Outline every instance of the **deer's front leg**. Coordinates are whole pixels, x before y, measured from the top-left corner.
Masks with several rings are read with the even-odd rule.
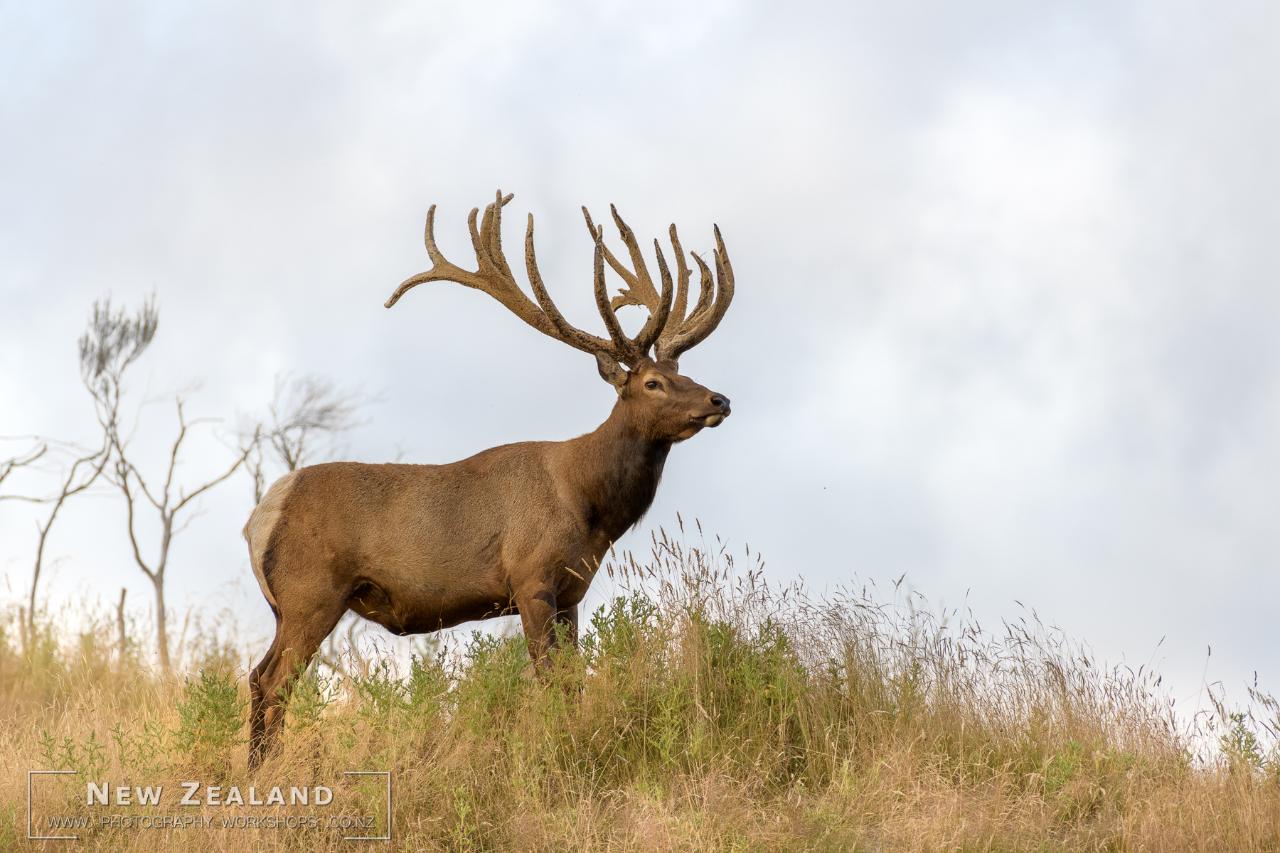
[[[563,643],[570,648],[577,648],[578,640],[578,605],[558,608],[554,621],[555,639],[557,643]]]
[[[554,640],[554,624],[558,612],[554,587],[549,585],[537,585],[518,590],[514,597],[519,611],[531,658],[539,672],[543,671],[549,664],[549,652]]]

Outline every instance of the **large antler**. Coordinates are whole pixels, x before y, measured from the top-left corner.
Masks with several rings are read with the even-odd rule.
[[[611,213],[632,261],[633,269],[628,269],[599,239],[600,229],[595,226],[588,210],[583,206],[584,219],[609,265],[627,284],[610,303],[612,310],[628,305],[644,306],[651,316],[634,341],[646,351],[656,343],[655,359],[676,362],[681,354],[704,340],[718,325],[731,303],[734,291],[733,272],[718,226],[714,228],[716,247],[714,254],[716,273],[715,283],[707,265],[697,253],[691,253],[700,270],[700,292],[693,309],[686,316],[690,271],[674,223],[670,226],[669,233],[677,265],[677,281],[673,305],[671,291],[671,280],[660,245],[653,241],[664,286],[661,295],[655,288],[633,232],[611,204]]]
[[[501,242],[501,208],[512,200],[513,194],[503,195],[499,190],[493,202],[486,206],[477,228],[478,209],[473,208],[467,219],[479,270],[468,271],[447,260],[436,243],[434,235],[435,204],[429,208],[426,220],[424,243],[432,265],[431,269],[407,279],[400,284],[384,305],[390,309],[409,289],[426,282],[451,281],[487,293],[528,324],[542,333],[589,353],[603,352],[621,361],[631,361],[631,354],[618,347],[616,342],[605,340],[576,328],[567,322],[550,297],[538,271],[534,247],[534,222],[531,213],[528,218],[525,245],[526,268],[538,304],[534,304],[520,288],[503,253]]]
[[[487,205],[477,227],[478,208],[471,211],[467,220],[479,269],[472,273],[445,259],[434,239],[435,204],[429,208],[423,240],[433,267],[402,282],[385,304],[390,309],[406,292],[421,283],[435,281],[450,281],[485,292],[535,329],[587,353],[607,355],[631,367],[648,356],[650,348],[657,344],[657,358],[675,361],[679,354],[701,341],[716,327],[733,295],[732,275],[717,228],[716,264],[720,279],[720,291],[713,304],[710,272],[698,256],[694,256],[702,271],[702,291],[695,309],[685,318],[689,272],[673,225],[670,232],[676,254],[679,284],[672,303],[675,286],[660,247],[655,239],[662,292],[655,288],[633,234],[614,209],[613,215],[636,270],[627,270],[603,243],[603,230],[592,223],[588,212],[582,208],[595,245],[594,286],[596,304],[610,336],[608,341],[570,325],[551,299],[538,269],[534,247],[534,220],[529,214],[525,242],[526,270],[537,305],[520,288],[503,253],[501,242],[501,210],[514,196],[498,192],[493,203]],[[622,332],[615,310],[626,304],[644,305],[651,315],[634,339]],[[629,284],[611,302],[608,296],[604,274],[605,261]]]

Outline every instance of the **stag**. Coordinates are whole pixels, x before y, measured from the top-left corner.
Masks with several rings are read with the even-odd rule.
[[[479,218],[474,208],[467,219],[478,269],[470,272],[445,259],[434,239],[435,205],[426,214],[425,244],[432,268],[404,281],[384,304],[389,308],[419,283],[450,281],[488,294],[537,331],[595,357],[600,376],[617,390],[617,400],[608,418],[592,432],[566,441],[530,441],[494,447],[457,462],[441,465],[330,463],[300,468],[273,483],[244,527],[253,570],[276,620],[275,637],[266,655],[250,673],[251,711],[250,767],[256,767],[276,742],[290,685],[348,609],[400,635],[430,632],[473,620],[518,613],[535,667],[542,671],[556,642],[577,643],[578,606],[609,547],[651,506],[671,446],[720,423],[730,414],[730,400],[678,373],[678,357],[708,337],[722,320],[734,294],[733,271],[717,226],[712,269],[697,253],[690,253],[700,272],[700,290],[689,311],[691,270],[673,224],[669,231],[677,271],[673,277],[658,241],[654,241],[661,288],[655,286],[634,233],[611,206],[612,215],[631,260],[629,268],[604,244],[604,232],[582,208],[594,245],[594,296],[608,339],[570,326],[550,297],[535,260],[533,216],[529,214],[525,239],[525,268],[536,303],[518,285],[501,246],[502,209],[513,198],[500,192]],[[646,308],[649,316],[634,337],[625,334],[615,312],[626,305]],[[605,284],[605,263],[626,283],[611,300]]]

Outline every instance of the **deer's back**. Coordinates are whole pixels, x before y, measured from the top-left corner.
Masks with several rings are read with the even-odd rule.
[[[541,536],[559,510],[557,491],[546,464],[549,442],[530,442],[493,448],[461,461],[442,465],[338,463],[312,465],[286,475],[272,485],[244,528],[256,574],[265,589],[273,555],[304,543],[311,562],[323,563],[336,572],[372,571],[393,581],[398,577],[416,578],[426,582],[478,572],[501,572],[502,551],[528,547],[530,540]]]

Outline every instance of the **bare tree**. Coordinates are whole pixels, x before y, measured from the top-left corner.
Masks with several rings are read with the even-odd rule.
[[[172,670],[167,629],[165,584],[173,540],[187,526],[197,499],[231,477],[246,461],[256,441],[238,451],[230,465],[214,477],[189,489],[175,482],[183,448],[192,428],[205,421],[187,421],[183,398],[176,398],[177,433],[171,444],[162,477],[149,482],[131,456],[119,416],[125,370],[140,357],[152,340],[159,322],[154,300],[148,300],[134,315],[112,308],[108,300],[94,305],[89,331],[80,340],[80,357],[85,380],[97,404],[99,419],[111,460],[110,477],[125,499],[128,537],[135,564],[153,585],[155,608],[156,646],[159,662],[166,674]],[[154,513],[159,523],[159,539],[150,558],[144,555],[139,532],[140,515],[148,510]]]
[[[268,408],[268,418],[255,429],[260,440],[254,442],[247,433],[245,437],[253,449],[246,464],[253,479],[255,504],[261,500],[266,488],[270,468],[282,474],[294,471],[315,460],[317,455],[331,450],[332,439],[358,425],[357,411],[366,400],[360,395],[340,389],[329,379],[313,375],[294,377],[282,373],[276,377],[273,399]]]
[[[162,483],[157,489],[150,486],[137,466],[130,460],[126,443],[120,439],[118,431],[113,433],[114,465],[113,480],[124,496],[127,510],[127,532],[135,563],[153,586],[155,602],[156,649],[161,668],[167,673],[172,671],[167,630],[165,584],[172,544],[175,537],[187,527],[196,499],[227,480],[244,464],[254,445],[243,448],[220,474],[188,490],[174,482],[176,472],[180,464],[183,445],[192,427],[204,421],[186,421],[184,402],[180,397],[176,402],[178,430],[170,449]],[[153,557],[145,557],[139,541],[138,517],[148,506],[158,519],[160,529],[159,538]]]
[[[283,465],[291,472],[309,463],[317,449],[316,442],[321,436],[331,438],[354,427],[357,423],[355,415],[361,400],[359,396],[339,389],[328,379],[312,375],[297,377],[277,376],[274,399],[269,408],[271,419],[270,430],[264,436]]]
[[[0,486],[16,471],[33,466],[49,452],[49,446],[46,441],[40,445],[0,463]],[[29,649],[32,635],[32,630],[35,590],[35,580],[33,580],[30,607],[21,608],[19,614],[19,627],[24,647]],[[17,494],[0,494],[0,500],[39,502],[41,499]],[[48,525],[39,526],[41,545],[47,536]],[[36,562],[35,576],[38,580],[40,560],[38,555]]]
[[[94,399],[97,416],[104,428],[101,445],[93,450],[57,442],[58,450],[70,456],[55,493],[45,496],[5,495],[0,498],[48,505],[48,511],[37,523],[37,540],[27,604],[23,612],[23,635],[28,648],[34,643],[38,604],[38,588],[44,570],[47,548],[55,522],[70,499],[88,490],[102,474],[111,456],[111,429],[105,428],[118,420],[120,382],[124,372],[145,350],[155,332],[155,307],[149,301],[136,317],[127,318],[122,311],[113,310],[108,299],[93,305],[88,328],[79,341],[82,380]],[[48,454],[51,442],[45,440],[38,449],[0,466],[0,483],[18,468],[30,465]]]
[[[110,456],[110,446],[104,441],[103,446],[73,458],[66,470],[58,491],[45,501],[49,506],[48,512],[42,520],[37,521],[37,542],[25,618],[24,630],[29,649],[35,639],[38,587],[45,563],[46,549],[52,529],[62,509],[71,498],[88,490],[101,476]]]

